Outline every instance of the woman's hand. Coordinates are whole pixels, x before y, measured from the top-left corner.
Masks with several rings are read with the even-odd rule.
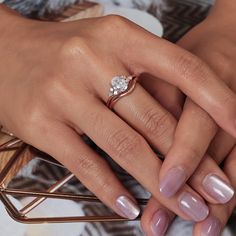
[[[109,84],[112,77],[118,75],[141,74],[147,72],[177,86],[204,108],[228,131],[235,135],[236,129],[234,122],[236,118],[236,101],[234,93],[226,86],[218,80],[216,75],[203,63],[196,57],[184,50],[164,40],[157,38],[129,21],[117,16],[111,16],[68,23],[52,23],[27,20],[13,14],[0,7],[0,15],[2,16],[0,46],[1,55],[0,62],[0,92],[1,96],[0,105],[0,123],[7,129],[26,142],[46,152],[62,163],[70,170],[94,193],[106,204],[122,216],[133,219],[140,213],[132,196],[120,183],[105,161],[84,144],[79,135],[86,134],[101,148],[111,156],[115,161],[132,175],[162,203],[183,218],[198,221],[204,219],[208,213],[208,209],[199,195],[186,185],[174,198],[167,199],[159,193],[158,175],[161,164],[147,142],[154,143],[157,148],[162,141],[160,131],[168,130],[166,144],[170,143],[168,138],[173,136],[177,120],[154,99],[138,84],[132,94],[123,98],[115,105],[114,109],[117,115],[108,109],[104,104],[108,98]],[[225,106],[224,100],[230,96],[233,101]],[[225,112],[223,117],[218,117],[219,111],[218,106]],[[186,201],[191,205],[190,209],[185,208]],[[225,175],[216,169],[222,177],[226,179]],[[195,208],[199,209],[198,214],[193,213]],[[207,75],[203,83],[202,75]]]
[[[174,144],[169,152],[161,170],[161,177],[165,176],[169,169],[178,166],[184,166],[188,173],[186,178],[183,183],[190,177],[189,182],[193,188],[197,189],[194,184],[202,173],[212,173],[212,165],[205,165],[206,158],[203,159],[199,167],[198,165],[207,149],[207,153],[219,164],[226,158],[224,166],[225,174],[229,177],[233,187],[236,188],[235,177],[235,138],[218,128],[212,119],[208,116],[206,112],[200,108],[189,99],[187,100],[176,131]],[[215,8],[208,18],[188,33],[180,40],[179,45],[192,52],[208,64],[233,91],[236,91],[236,75],[235,71],[236,63],[236,32],[232,26],[236,21],[236,19],[227,16],[221,17],[217,14],[217,8]],[[232,211],[236,204],[235,196],[229,203],[222,205],[218,205],[210,204],[210,214],[209,218],[201,223],[196,224],[194,235],[199,235],[203,236],[212,235],[218,235],[230,216]],[[174,215],[153,198],[152,198],[148,205],[148,207],[143,216],[142,223],[144,229],[148,235],[152,235],[151,225],[155,224],[154,229],[164,232]],[[212,192],[211,189],[208,193],[212,197],[216,197],[223,202],[231,190],[222,184],[221,187]],[[172,90],[174,95],[172,106],[172,113],[176,114],[180,114],[179,103],[181,96],[177,89],[168,87],[166,91]],[[205,177],[198,184],[207,190],[211,185],[216,187],[219,183],[217,179],[211,178],[207,181]],[[155,80],[150,85],[146,80],[146,87],[149,92],[151,87],[160,86]],[[166,107],[171,106],[159,95],[158,99]],[[195,148],[193,155],[186,155],[186,150],[190,149]],[[204,193],[198,188],[198,192],[207,199]],[[159,219],[157,213],[160,208]],[[153,219],[160,224],[153,223]],[[179,185],[177,191],[183,185]],[[169,180],[171,185],[173,180]],[[157,93],[154,90],[153,95]],[[217,197],[217,191],[220,193]],[[195,142],[195,146],[191,145]],[[156,218],[152,218],[156,214]]]

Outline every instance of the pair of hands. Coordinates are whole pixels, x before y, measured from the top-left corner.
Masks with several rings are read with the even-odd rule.
[[[202,221],[195,226],[196,235],[208,230],[211,224],[221,227],[225,224],[236,202],[233,198],[233,190],[236,186],[235,175],[236,162],[233,158],[236,154],[234,149],[236,133],[236,104],[234,72],[235,52],[234,34],[230,32],[219,35],[220,24],[216,27],[211,17],[189,33],[179,42],[179,47],[156,37],[123,18],[112,16],[67,23],[38,22],[24,19],[0,7],[2,18],[0,45],[1,56],[0,63],[0,105],[1,109],[0,122],[7,129],[26,142],[52,155],[69,169],[95,194],[107,205],[119,214],[130,219],[136,218],[140,211],[132,195],[124,188],[106,162],[83,143],[79,135],[86,134],[121,166],[137,179],[153,195],[142,217],[142,226],[147,235],[154,235],[158,231],[164,233],[175,214],[187,220]],[[110,79],[114,76],[133,74],[140,75],[140,82],[132,94],[121,99],[114,107],[116,114],[109,110],[104,104],[108,97]],[[157,159],[150,145],[167,156],[164,163]],[[226,158],[223,171],[217,166]],[[186,100],[179,89],[188,95]],[[219,130],[214,120],[224,129]],[[205,204],[203,198],[210,204]]]

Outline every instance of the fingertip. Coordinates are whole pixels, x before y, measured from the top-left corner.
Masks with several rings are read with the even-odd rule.
[[[198,222],[205,220],[209,214],[209,208],[201,198],[188,192],[183,192],[179,197],[178,202],[179,200],[179,207],[186,215],[190,217],[193,221]]]
[[[121,215],[121,216],[129,219],[132,220],[136,219],[140,214],[140,210],[141,211],[138,205],[132,200],[129,197],[125,196],[121,195],[123,196],[119,196],[116,201],[116,207],[119,215]]]
[[[167,211],[163,208],[159,208],[152,214],[150,219],[145,221],[142,221],[141,225],[142,227],[143,233],[148,236],[156,236],[156,235],[160,236],[164,236],[166,232],[170,225],[171,219]]]
[[[194,230],[194,235],[205,236],[220,236],[221,234],[222,228],[222,224],[218,218],[212,215],[209,215],[205,220],[198,224],[196,226]]]
[[[204,190],[215,200],[219,203],[224,204],[230,201],[233,197],[235,193],[235,192],[232,186],[218,176],[214,174],[209,174],[203,179],[202,183]]]
[[[169,210],[159,203],[156,199],[152,197],[149,201],[143,213],[141,220],[141,225],[144,235],[151,236],[156,236],[156,235],[160,236],[164,236],[170,225],[175,216],[175,214]]]
[[[154,236],[158,235],[159,236],[164,236],[168,228],[170,223],[170,219],[167,212],[165,210],[161,209],[160,209],[154,213],[152,217],[150,226],[152,234]]]
[[[202,225],[201,232],[201,236],[220,236],[221,232],[221,223],[219,219],[213,216],[209,216],[203,223]]]

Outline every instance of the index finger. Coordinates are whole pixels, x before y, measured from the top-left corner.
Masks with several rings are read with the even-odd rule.
[[[126,56],[123,60],[126,65],[129,65],[132,60],[131,71],[137,74],[146,72],[156,77],[160,78],[177,87],[182,91],[196,103],[209,113],[209,114],[216,122],[222,128],[236,138],[236,94],[222,81],[218,77],[202,60],[189,52],[163,39],[161,39],[141,29],[140,31],[135,33],[135,40],[130,39],[130,41],[127,46]]]

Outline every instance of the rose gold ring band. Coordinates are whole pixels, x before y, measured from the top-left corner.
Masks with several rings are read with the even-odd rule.
[[[112,78],[110,91],[109,96],[109,97],[106,104],[109,109],[113,109],[114,106],[117,101],[121,98],[131,93],[134,89],[137,82],[137,76],[116,76]]]

